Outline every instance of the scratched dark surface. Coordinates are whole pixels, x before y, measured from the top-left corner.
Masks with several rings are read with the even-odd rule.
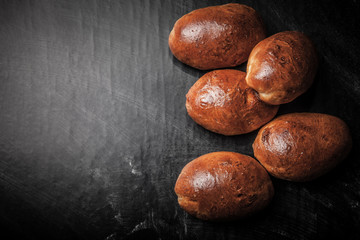
[[[227,3],[227,1],[84,1],[0,1],[0,239],[203,239],[330,239],[358,239],[360,232],[360,138],[360,46],[359,41],[360,3],[356,1],[239,1],[255,8],[264,19],[269,35],[286,30],[299,30],[305,32],[316,44],[320,61],[320,65],[316,80],[310,91],[290,104],[281,106],[279,114],[298,111],[321,112],[338,116],[347,122],[353,134],[354,147],[350,156],[330,174],[310,183],[294,183],[273,179],[276,193],[272,203],[265,211],[249,219],[228,223],[211,223],[198,220],[186,214],[178,205],[173,188],[178,175],[185,164],[202,154],[222,150],[233,151],[253,155],[251,146],[257,131],[243,136],[226,137],[209,132],[198,126],[188,117],[185,107],[185,95],[194,82],[205,73],[186,66],[174,59],[167,46],[168,35],[176,20],[187,12],[202,7]]]

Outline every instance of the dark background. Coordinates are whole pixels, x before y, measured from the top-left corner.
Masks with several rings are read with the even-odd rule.
[[[351,129],[354,142],[353,150],[348,158],[332,172],[315,181],[307,183],[294,183],[273,179],[276,193],[272,203],[265,211],[249,219],[228,223],[211,223],[198,220],[185,213],[178,205],[173,188],[178,175],[187,162],[205,153],[224,150],[253,155],[251,145],[257,132],[233,137],[227,137],[212,133],[195,124],[185,112],[185,95],[194,82],[205,73],[182,64],[173,57],[167,46],[168,35],[176,20],[190,11],[202,7],[228,3],[228,1],[111,1],[10,1],[0,1],[0,239],[9,239],[130,239],[358,239],[360,232],[360,162],[359,158],[360,112],[360,48],[359,39],[360,5],[358,1],[239,1],[256,9],[263,18],[269,35],[286,30],[304,31],[316,43],[320,64],[315,82],[308,92],[293,102],[280,107],[279,115],[289,112],[318,112],[332,114],[345,120]]]

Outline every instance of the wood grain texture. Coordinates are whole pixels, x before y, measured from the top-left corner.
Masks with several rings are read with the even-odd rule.
[[[188,215],[179,207],[173,190],[178,174],[188,162],[203,154],[215,151],[233,151],[252,156],[251,146],[257,132],[235,137],[227,137],[212,133],[198,126],[186,113],[185,96],[192,85],[205,73],[184,65],[174,58],[168,47],[168,36],[176,20],[185,14],[198,8],[229,3],[225,0],[197,1],[171,1],[167,0],[135,1],[94,0],[86,1],[9,1],[1,0],[0,5],[0,217],[1,235],[10,234],[15,239],[139,239],[236,239],[325,239],[329,236],[354,239],[359,235],[360,213],[360,166],[359,157],[360,115],[360,75],[359,18],[360,4],[355,1],[237,1],[255,8],[263,19],[269,36],[279,31],[296,30],[304,32],[315,44],[319,57],[319,69],[313,85],[309,91],[291,103],[281,106],[278,115],[298,111],[320,112],[338,116],[348,124],[354,140],[353,150],[349,157],[330,174],[310,183],[295,184],[273,179],[276,194],[269,208],[251,219],[225,224],[216,224],[200,221]]]

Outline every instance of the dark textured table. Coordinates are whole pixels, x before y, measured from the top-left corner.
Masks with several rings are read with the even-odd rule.
[[[189,11],[202,7],[227,3],[227,1],[111,1],[1,1],[0,6],[0,234],[1,239],[105,239],[272,239],[358,239],[360,232],[360,143],[360,46],[359,41],[360,5],[359,1],[241,1],[257,10],[263,18],[269,35],[286,30],[304,31],[316,44],[320,62],[315,82],[308,92],[291,103],[281,106],[278,115],[290,112],[320,112],[338,116],[347,122],[353,135],[354,147],[349,157],[333,171],[320,179],[307,183],[295,183],[273,179],[276,193],[271,205],[264,211],[252,218],[230,223],[215,223],[200,221],[186,214],[178,205],[173,188],[178,175],[185,164],[202,154],[223,150],[253,155],[251,146],[257,131],[246,135],[227,137],[212,133],[195,124],[185,112],[185,95],[194,82],[205,73],[187,66],[175,60],[167,46],[168,35],[175,21]],[[237,69],[246,69],[244,64]]]

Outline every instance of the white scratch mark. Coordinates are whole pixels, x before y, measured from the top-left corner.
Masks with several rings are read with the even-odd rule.
[[[123,224],[123,220],[120,212],[118,212],[118,214],[114,216],[114,217],[118,223]]]
[[[134,157],[132,156],[127,156],[126,155],[125,160],[128,162],[131,169],[131,173],[134,175],[141,176],[142,174],[143,173],[139,170],[137,168],[134,163],[135,161]]]
[[[188,224],[184,223],[184,232],[186,236],[187,234],[187,225]]]
[[[130,233],[133,233],[142,229],[144,229],[148,228],[148,224],[146,219],[145,221],[141,222],[134,227]]]
[[[112,233],[112,234],[106,237],[105,240],[115,240],[116,239],[115,236],[116,238],[116,233]]]

